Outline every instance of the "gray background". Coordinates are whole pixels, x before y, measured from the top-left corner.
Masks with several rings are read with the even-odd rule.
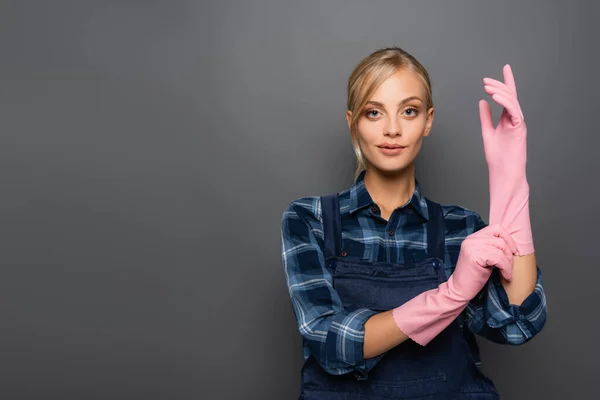
[[[380,47],[399,45],[417,57],[432,74],[436,119],[419,158],[417,175],[427,195],[438,202],[461,204],[488,216],[487,173],[481,140],[477,101],[485,96],[482,77],[500,78],[504,62],[512,65],[529,131],[528,175],[531,187],[531,215],[539,265],[543,268],[549,306],[549,318],[544,331],[531,342],[521,347],[498,346],[480,339],[486,372],[494,379],[504,399],[598,398],[597,373],[599,369],[597,302],[599,277],[597,256],[599,139],[597,132],[599,6],[590,1],[344,1],[77,1],[1,1],[0,5],[0,178],[2,185],[0,200],[0,398],[7,399],[294,399],[298,392],[301,346],[280,262],[280,224],[282,211],[292,199],[346,189],[352,182],[354,158],[344,117],[346,79],[358,61]]]

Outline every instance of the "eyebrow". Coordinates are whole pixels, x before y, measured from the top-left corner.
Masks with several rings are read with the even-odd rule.
[[[404,99],[399,102],[398,105],[403,105],[403,104],[412,100],[418,100],[422,102],[424,101],[419,97],[417,96],[412,96]],[[370,104],[375,105],[380,107],[384,107],[384,105],[382,103],[374,101],[369,101],[365,104]]]

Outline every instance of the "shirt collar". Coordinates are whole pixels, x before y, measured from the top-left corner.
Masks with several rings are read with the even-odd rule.
[[[349,211],[351,215],[358,210],[375,204],[366,188],[364,181],[366,170],[363,170],[356,179],[350,190],[350,207]],[[415,178],[415,190],[409,201],[403,206],[411,208],[427,220],[429,219],[429,215],[427,205],[425,198],[421,193],[419,182]]]

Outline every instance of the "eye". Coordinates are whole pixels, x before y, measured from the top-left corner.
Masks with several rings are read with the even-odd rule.
[[[418,109],[411,107],[412,108],[407,108],[405,111],[405,113],[409,113],[407,115],[410,117],[416,116],[418,113]]]
[[[378,110],[374,110],[374,109],[372,110],[367,110],[366,113],[365,113],[368,118],[378,118],[376,117],[380,116],[380,112]]]

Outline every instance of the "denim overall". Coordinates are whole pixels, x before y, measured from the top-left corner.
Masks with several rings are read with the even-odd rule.
[[[424,347],[409,339],[388,351],[368,374],[365,380],[357,372],[340,375],[328,374],[311,355],[303,365],[302,370],[300,400],[357,400],[408,399],[430,400],[467,399],[499,399],[493,382],[481,373],[476,365],[468,342],[457,319]],[[427,228],[427,258],[415,264],[400,264],[343,258],[339,257],[341,250],[341,227],[338,194],[321,197],[324,229],[324,253],[327,267],[332,274],[334,286],[346,308],[353,309],[363,307],[378,311],[387,311],[401,305],[422,292],[433,289],[446,280],[444,266],[445,242],[444,238],[445,224],[441,206],[427,199],[430,217]]]

